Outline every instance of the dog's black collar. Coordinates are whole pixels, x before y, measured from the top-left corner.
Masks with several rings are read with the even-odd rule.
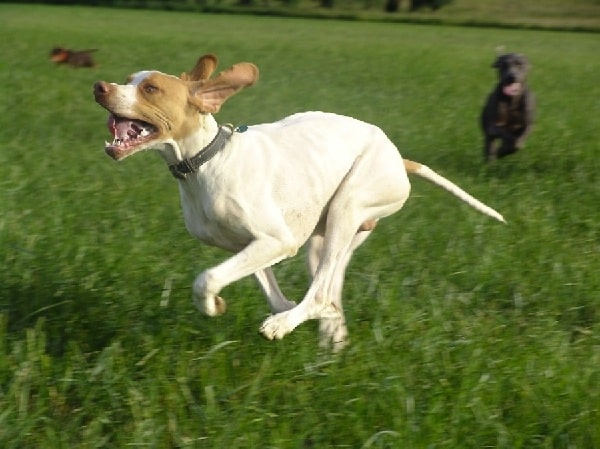
[[[230,123],[219,127],[217,134],[211,142],[192,157],[184,160],[176,164],[169,165],[169,169],[174,177],[177,179],[185,180],[188,174],[196,172],[203,164],[207,162],[219,152],[223,149],[231,137],[234,131],[245,132],[246,127],[235,128]]]

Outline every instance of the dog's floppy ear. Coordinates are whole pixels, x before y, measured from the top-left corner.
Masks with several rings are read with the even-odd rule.
[[[201,112],[212,113],[218,112],[223,103],[231,96],[243,88],[250,86],[258,80],[258,68],[253,64],[244,62],[234,65],[230,68],[220,73],[214,79],[195,82],[190,91],[190,100]]]
[[[200,57],[192,70],[188,72],[184,72],[180,75],[180,79],[187,81],[196,81],[205,80],[209,79],[212,74],[216,68],[218,62],[217,57],[213,54],[207,54]]]
[[[526,69],[524,70],[528,70],[531,68],[531,64],[529,60],[524,54],[519,53],[515,55],[520,59],[521,65]]]
[[[501,68],[503,64],[504,64],[506,60],[508,55],[506,54],[502,54],[504,55],[499,55],[492,64],[491,67],[497,69]]]
[[[495,52],[496,58],[494,62],[491,65],[492,68],[500,68],[503,56],[505,56],[507,52],[506,50],[506,46],[504,45],[499,45],[495,47]]]

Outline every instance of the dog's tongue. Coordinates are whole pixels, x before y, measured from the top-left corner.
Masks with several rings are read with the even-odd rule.
[[[140,134],[141,130],[145,129],[148,126],[144,122],[132,119],[126,119],[115,117],[112,113],[109,117],[107,125],[109,130],[115,139],[125,140],[127,139],[134,138]]]
[[[521,83],[517,82],[514,82],[503,87],[503,93],[508,96],[513,96],[518,95],[521,91]]]

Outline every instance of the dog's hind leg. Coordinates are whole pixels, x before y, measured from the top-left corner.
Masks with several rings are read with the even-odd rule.
[[[284,295],[280,289],[272,269],[271,266],[253,273],[266,297],[272,313],[279,313],[291,309],[296,306],[296,303],[288,300]]]
[[[497,157],[497,152],[498,144],[495,137],[486,136],[484,143],[484,161],[489,162],[495,160]]]
[[[313,280],[303,300],[294,309],[268,317],[264,322],[260,330],[267,339],[280,339],[292,331],[300,324],[310,319],[329,319],[342,320],[341,312],[328,296],[338,263],[344,256],[349,247],[358,224],[353,229],[349,229],[348,222],[344,227],[340,222],[340,226],[336,231],[336,236],[330,237],[326,231],[321,257]]]
[[[331,318],[321,318],[319,321],[320,347],[323,349],[328,349],[333,345],[336,351],[342,349],[346,342],[348,333],[344,314],[341,294],[342,294],[344,271],[342,268],[341,278],[336,282],[332,280],[329,297],[332,303],[339,312],[339,316],[335,316]],[[309,271],[311,275],[313,281],[321,259],[323,249],[324,239],[323,235],[315,235],[308,241],[307,256],[307,263]],[[345,268],[347,262],[342,264]],[[336,283],[338,288],[336,289]]]
[[[262,334],[269,339],[281,339],[306,320],[313,319],[341,319],[341,312],[330,296],[336,289],[336,279],[343,279],[343,272],[350,256],[355,236],[363,223],[390,215],[400,209],[408,197],[410,188],[403,162],[396,149],[388,140],[382,141],[375,142],[358,158],[339,186],[329,205],[327,212],[323,246],[313,281],[302,301],[294,309],[268,317],[261,327]]]
[[[320,346],[323,350],[331,348],[334,352],[338,352],[344,348],[348,342],[348,332],[343,307],[342,297],[345,272],[353,253],[368,237],[372,231],[360,231],[355,235],[349,248],[344,256],[339,260],[332,280],[330,284],[328,296],[335,307],[339,312],[339,317],[327,318],[327,317],[319,319]],[[308,255],[308,264],[311,277],[315,275],[321,255],[323,246],[323,237],[319,235],[315,235],[309,240]]]

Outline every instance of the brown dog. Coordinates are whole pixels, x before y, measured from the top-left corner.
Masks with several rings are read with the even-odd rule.
[[[484,159],[487,161],[506,156],[515,152],[521,148],[526,138],[531,131],[534,119],[535,102],[534,97],[526,83],[526,77],[529,67],[529,63],[525,56],[519,54],[509,53],[498,57],[491,67],[498,69],[499,81],[493,90],[489,95],[481,115],[481,122],[484,135]]]
[[[76,51],[59,47],[54,47],[50,53],[50,60],[58,64],[65,64],[74,67],[95,67],[96,64],[92,57],[91,53],[97,51],[96,49],[92,49]]]

